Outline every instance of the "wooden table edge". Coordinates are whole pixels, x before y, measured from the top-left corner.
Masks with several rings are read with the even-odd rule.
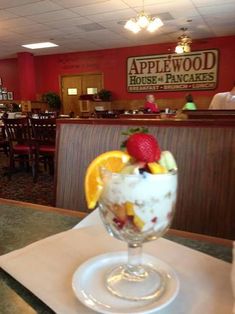
[[[18,206],[22,206],[28,208],[32,208],[36,210],[50,212],[55,212],[60,214],[74,217],[85,218],[88,214],[88,213],[80,211],[70,210],[71,209],[66,209],[50,206],[42,205],[31,203],[20,201],[13,200],[9,199],[0,198],[0,204],[13,205]]]
[[[173,229],[169,229],[167,233],[169,235],[181,237],[193,240],[196,240],[210,243],[224,246],[231,248],[232,248],[233,244],[233,241],[229,239],[215,237],[202,234],[194,233],[186,231],[179,230]]]
[[[58,213],[64,215],[81,218],[85,218],[89,213],[85,212],[66,209],[49,206],[30,203],[26,202],[0,198],[0,204],[12,205],[16,206],[20,206],[28,208],[32,208],[36,210],[48,212],[53,212]],[[169,235],[181,237],[194,240],[205,241],[205,242],[217,244],[225,246],[231,248],[233,245],[233,241],[229,239],[220,238],[211,236],[184,231],[180,230],[173,229],[169,229],[167,233]]]

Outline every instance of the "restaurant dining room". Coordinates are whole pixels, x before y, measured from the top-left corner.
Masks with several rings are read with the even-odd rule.
[[[235,0],[0,0],[0,314],[93,314],[235,314]]]

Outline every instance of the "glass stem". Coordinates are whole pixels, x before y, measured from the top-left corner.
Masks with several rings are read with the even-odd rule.
[[[142,264],[142,244],[132,244],[128,243],[128,265],[131,266],[138,266]]]
[[[145,271],[144,270],[142,266],[142,244],[134,244],[128,243],[128,258],[127,267],[126,271],[132,276],[138,276],[142,277]]]

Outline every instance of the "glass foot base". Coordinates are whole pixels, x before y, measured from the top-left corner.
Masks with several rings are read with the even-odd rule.
[[[128,265],[122,265],[115,268],[108,273],[106,277],[106,287],[112,294],[121,298],[134,301],[149,300],[155,299],[160,297],[164,293],[166,285],[167,279],[167,275],[163,272],[149,266],[136,266],[133,268],[128,267]]]

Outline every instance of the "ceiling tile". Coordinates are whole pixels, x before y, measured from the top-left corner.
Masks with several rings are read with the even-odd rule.
[[[90,16],[96,14],[102,14],[107,12],[111,12],[115,11],[118,16],[118,10],[127,9],[130,7],[120,0],[108,0],[108,1],[97,4],[83,5],[85,6],[80,7],[76,7],[71,9],[72,11],[81,14],[79,15],[83,15]]]
[[[56,29],[49,29],[51,30],[47,30],[41,31],[33,32],[29,35],[31,35],[31,39],[35,42],[39,42],[52,41],[56,43],[56,38],[61,38],[61,31]]]
[[[1,0],[0,3],[0,9],[4,9],[9,8],[19,7],[26,4],[30,4],[42,1],[40,0],[9,0],[11,1],[7,0]]]
[[[81,30],[76,26],[70,27],[72,26],[66,26],[68,27],[57,28],[57,30],[59,30],[61,34],[59,35],[62,37],[70,37],[72,40],[72,38],[77,36],[78,37],[78,35],[77,35],[78,33],[80,38],[80,34],[84,34],[81,38],[87,37],[86,36],[86,32],[85,32]]]
[[[95,31],[91,32],[85,32],[80,34],[79,36],[80,36],[94,42],[100,42],[108,40],[113,40],[118,37],[120,40],[121,38],[122,37],[108,30],[104,29],[104,30]]]
[[[235,31],[232,29],[229,30],[225,29],[227,30],[220,29],[216,29],[218,30],[214,30],[215,34],[218,36],[228,36],[235,35]]]
[[[182,0],[180,1],[168,2],[160,3],[159,5],[159,3],[152,5],[145,6],[145,11],[149,14],[157,16],[159,12],[160,13],[166,12],[170,13],[173,18],[182,18],[183,15],[185,18],[189,18],[191,16],[197,16],[199,15],[197,10],[190,0]],[[141,9],[139,8],[135,8],[139,10]]]
[[[9,11],[11,13],[21,16],[26,16],[38,14],[47,12],[55,10],[59,10],[63,8],[62,7],[48,0],[44,0],[44,1],[37,2],[16,7],[8,9],[6,10]]]
[[[74,18],[78,17],[78,14],[69,10],[63,9],[65,10],[61,10],[49,12],[44,13],[35,15],[31,15],[30,18],[31,19],[33,20],[41,23],[54,21],[61,20],[61,17],[65,18],[63,19],[69,18],[67,19]]]
[[[41,24],[36,23],[32,23],[30,26],[30,27],[26,25],[25,26],[17,27],[18,28],[14,31],[17,33],[24,34],[31,32],[36,32],[47,31],[49,30],[50,32],[50,28],[48,26]]]
[[[53,2],[60,5],[65,8],[69,8],[78,7],[86,6],[92,4],[96,4],[103,3],[109,1],[109,0],[77,0],[50,0]]]
[[[193,39],[208,38],[216,36],[214,35],[216,34],[212,31],[204,32],[197,31],[195,32],[190,33],[190,37]]]
[[[169,42],[170,42],[170,37],[166,36],[156,36],[158,37],[153,38],[155,37],[149,38],[147,39],[146,37],[142,37],[140,40],[136,41],[136,44],[144,45],[148,43],[149,44],[156,44],[156,45],[160,43]]]
[[[43,24],[51,27],[60,28],[62,30],[69,27],[71,28],[75,27],[79,25],[91,23],[92,22],[88,19],[84,17],[76,17],[78,18],[62,19],[54,21],[47,21]]]
[[[124,2],[130,6],[131,7],[142,7],[143,5],[143,0],[123,0],[123,2]],[[149,5],[155,5],[157,1],[158,4],[164,4],[170,2],[168,3],[176,1],[174,0],[157,0],[159,1],[153,0],[146,0],[144,1],[145,7]]]
[[[24,26],[28,26],[32,24],[32,20],[31,20],[23,17],[19,17],[19,18],[12,19],[10,20],[6,20],[2,22],[1,23],[1,28],[5,28],[13,30],[17,29],[19,27]]]
[[[204,6],[212,6],[221,5],[222,2],[224,4],[229,3],[234,3],[234,0],[223,0],[221,3],[221,0],[192,0],[192,1],[197,7]]]
[[[1,10],[0,8],[0,21],[11,19],[19,17],[18,16],[5,10]]]
[[[223,16],[217,17],[215,22],[215,18],[211,16],[212,17],[207,17],[206,21],[209,26],[213,28],[214,27],[226,27],[227,29],[231,29],[235,28],[235,19],[224,19]]]
[[[189,35],[193,32],[199,30],[207,32],[211,31],[211,30],[205,22],[203,18],[199,16],[195,17],[192,17],[192,21],[190,23],[185,19],[187,18],[181,18],[173,20],[166,21],[163,27],[161,27],[159,31],[164,34],[176,36],[178,36],[183,32],[179,29],[183,27],[187,29],[187,33],[188,31]]]
[[[126,20],[128,19],[136,16],[136,13],[134,9],[133,9],[127,8],[129,9],[119,10],[118,13],[116,11],[108,12],[104,12],[103,14],[99,14],[89,15],[89,19],[96,22],[105,21],[111,21],[115,20],[116,21],[120,21],[124,19]]]
[[[51,50],[52,49],[41,49],[39,50],[37,55],[57,54],[58,54],[66,52],[70,52],[85,51],[102,49],[100,46],[90,42],[78,42],[76,43],[71,43],[71,45],[66,44],[66,46],[62,47],[63,46],[56,47]]]
[[[115,33],[121,34],[119,33],[124,33],[128,32],[124,27],[121,23],[120,25],[117,21],[100,21],[99,24],[103,26],[107,29]]]
[[[220,2],[220,4],[208,6],[198,7],[198,12],[199,10],[200,14],[207,16],[212,16],[210,15],[216,16],[220,16],[227,13],[233,14],[234,17],[235,15],[235,1],[232,2],[234,3],[224,3]]]
[[[88,32],[101,30],[106,28],[105,27],[97,23],[88,23],[90,24],[86,24],[80,25],[77,27],[83,31]]]

